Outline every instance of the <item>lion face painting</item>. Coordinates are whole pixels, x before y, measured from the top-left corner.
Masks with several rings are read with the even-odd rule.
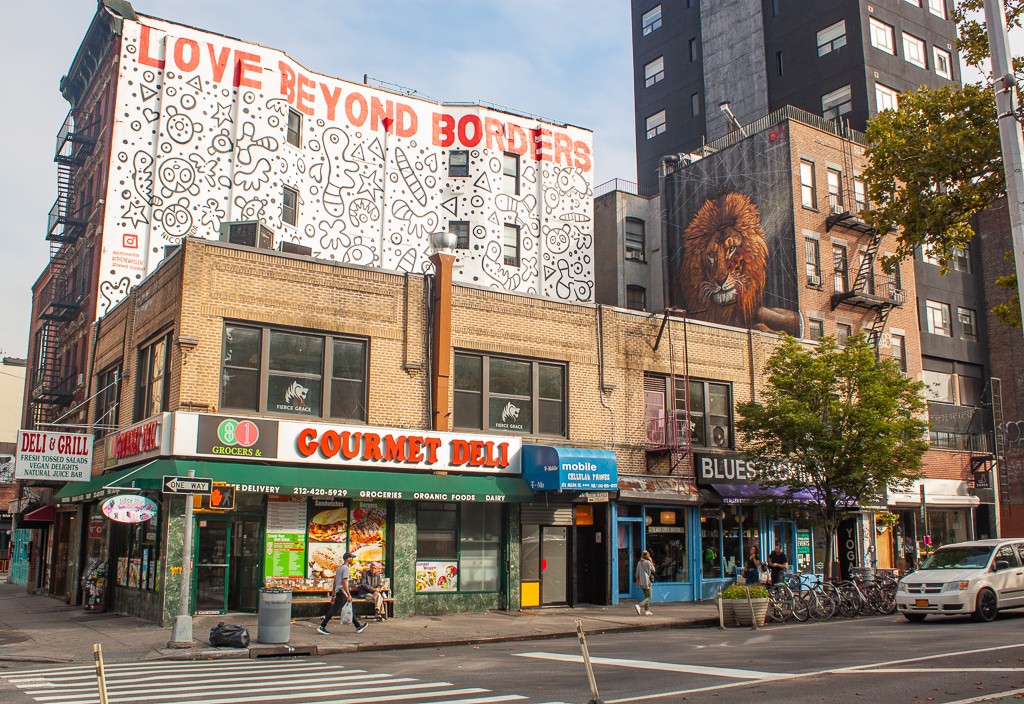
[[[747,195],[735,191],[724,195],[706,200],[688,225],[684,234],[684,254],[680,269],[680,289],[691,312],[711,322],[748,327],[759,326],[768,259],[768,248],[758,209]]]

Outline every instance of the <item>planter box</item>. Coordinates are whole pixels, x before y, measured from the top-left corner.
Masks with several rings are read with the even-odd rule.
[[[725,615],[725,625],[747,626],[756,625],[762,627],[765,623],[769,602],[769,598],[751,598],[749,604],[746,599],[723,599],[723,611]],[[754,624],[751,619],[751,605],[753,609]]]

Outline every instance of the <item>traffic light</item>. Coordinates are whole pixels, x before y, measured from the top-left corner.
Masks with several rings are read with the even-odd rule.
[[[222,483],[214,483],[212,493],[202,497],[202,508],[210,510],[226,511],[234,509],[235,495],[235,488]]]

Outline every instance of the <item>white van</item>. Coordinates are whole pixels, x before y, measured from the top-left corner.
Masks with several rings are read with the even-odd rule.
[[[921,622],[929,615],[948,615],[971,614],[975,621],[994,621],[999,610],[1024,606],[1024,539],[993,539],[943,545],[923,562],[920,569],[903,577],[898,584],[896,596],[897,608],[909,621]]]

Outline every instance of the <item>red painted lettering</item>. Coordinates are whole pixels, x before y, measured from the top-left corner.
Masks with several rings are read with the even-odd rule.
[[[571,167],[573,165],[572,156],[573,140],[565,133],[559,132],[554,135],[554,155],[553,160],[555,163],[564,164]]]
[[[382,103],[377,97],[371,97],[370,106],[370,111],[371,129],[378,130],[382,128],[386,130],[394,121],[395,110],[394,109],[394,101],[388,100]]]
[[[508,140],[507,151],[523,156],[527,154],[527,139],[525,130],[519,126],[511,123],[507,125],[508,133]]]
[[[278,66],[281,74],[280,93],[289,104],[294,104],[296,97],[295,87],[296,75],[292,68],[284,62],[279,62]]]
[[[151,27],[142,24],[140,35],[139,60],[140,64],[157,68],[163,69],[165,64],[164,60],[155,58],[151,54]]]
[[[469,114],[462,117],[458,123],[458,133],[459,139],[463,146],[470,147],[474,147],[478,145],[483,137],[480,117],[476,115]],[[472,126],[472,134],[470,137],[469,130]]]
[[[538,152],[541,130],[531,128],[529,131],[530,136],[529,143],[529,154],[531,159],[536,160],[540,159]]]
[[[223,47],[218,54],[215,55],[215,50],[213,44],[207,43],[208,51],[211,63],[213,77],[214,81],[218,83],[222,82],[229,61],[231,50],[227,47]]]
[[[550,129],[542,128],[537,131],[538,135],[536,139],[537,151],[537,159],[541,161],[552,161],[552,141],[551,143],[552,133]]]
[[[497,119],[487,116],[484,120],[484,130],[486,134],[486,148],[491,149],[496,149],[503,152],[506,151],[504,133],[504,125]]]
[[[448,147],[454,143],[454,132],[455,122],[453,116],[448,114],[435,112],[432,116],[433,130],[433,137],[432,141],[435,146]]]
[[[174,52],[174,61],[177,68],[184,72],[192,72],[198,67],[199,63],[200,55],[198,43],[193,40],[185,38],[179,38],[175,41]],[[188,57],[185,56],[185,49],[188,48]]]
[[[259,55],[235,50],[235,61],[234,84],[236,87],[241,86],[249,87],[257,89],[261,88],[261,81],[257,78],[250,77],[246,74],[255,73],[258,77],[262,72]]]
[[[418,128],[418,118],[416,113],[409,105],[402,103],[396,103],[397,112],[396,133],[398,137],[409,137],[414,136]]]
[[[345,103],[346,116],[348,120],[353,126],[360,127],[365,123],[368,115],[368,107],[365,99],[359,92],[353,92],[347,96]]]
[[[337,87],[332,90],[325,84],[321,82],[320,85],[321,91],[325,98],[327,110],[327,117],[330,121],[335,119],[337,104],[340,99],[341,93],[341,88]]]
[[[506,441],[498,444],[499,452],[498,467],[506,467],[509,465],[508,454],[509,445]]]
[[[574,142],[575,166],[585,172],[589,172],[592,165],[590,148],[585,142],[579,141]]]
[[[296,442],[296,448],[298,453],[304,457],[309,457],[316,452],[318,448],[318,444],[315,439],[316,437],[316,431],[312,429],[306,428],[299,432]]]
[[[310,116],[314,114],[314,110],[311,103],[315,98],[315,94],[312,90],[316,84],[313,80],[302,74],[298,74],[296,96],[296,110]]]

